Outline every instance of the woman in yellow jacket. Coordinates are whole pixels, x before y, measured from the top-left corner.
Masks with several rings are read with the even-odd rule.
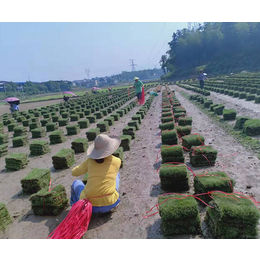
[[[71,187],[71,197],[70,204],[72,205],[79,200],[84,199],[88,199],[92,205],[92,213],[105,213],[110,211],[118,205],[120,201],[118,192],[120,177],[119,170],[121,163],[120,159],[112,155],[120,146],[121,140],[118,136],[100,134],[89,148],[87,152],[88,159],[83,162],[72,170],[72,176],[81,176],[88,172],[87,184],[85,186],[82,181],[78,180],[74,181]]]

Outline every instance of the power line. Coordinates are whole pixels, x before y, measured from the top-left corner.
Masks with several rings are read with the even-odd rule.
[[[153,56],[152,61],[154,60],[154,59],[161,50],[161,48],[163,48],[164,47],[166,43],[168,43],[169,40],[166,40],[159,50],[156,54],[156,55]],[[174,26],[173,33],[175,29],[177,24],[179,23],[177,21]]]

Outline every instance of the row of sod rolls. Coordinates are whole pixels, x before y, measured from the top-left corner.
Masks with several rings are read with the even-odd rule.
[[[212,113],[213,114],[219,115],[223,115],[223,120],[230,120],[228,121],[236,120],[234,127],[235,130],[241,131],[245,134],[249,136],[255,136],[260,135],[260,119],[253,119],[247,116],[237,116],[237,112],[233,109],[225,109],[225,106],[222,104],[214,104],[212,100],[209,100],[198,95],[190,95],[190,100],[193,100],[203,105],[204,108],[208,108]]]
[[[171,236],[183,234],[201,234],[201,228],[200,211],[197,203],[207,206],[203,203],[209,203],[206,210],[206,223],[214,238],[256,238],[258,234],[257,230],[257,226],[260,216],[258,209],[251,200],[238,195],[234,190],[235,181],[228,176],[225,172],[217,172],[208,172],[200,175],[193,172],[194,182],[194,194],[185,193],[187,194],[174,193],[161,195],[158,200],[159,206],[159,211],[162,221],[161,226],[164,236]],[[160,168],[160,172],[161,188],[166,192],[184,192],[189,190],[189,175],[187,167],[184,163],[184,152],[189,150],[190,156],[190,163],[194,166],[207,166],[215,163],[217,156],[217,151],[210,146],[204,145],[205,141],[204,137],[198,134],[191,134],[189,131],[188,135],[183,134],[178,136],[176,129],[178,121],[175,121],[174,104],[178,103],[168,88],[163,93],[163,98],[162,113],[171,112],[173,119],[168,127],[162,127],[163,123],[160,126],[162,133],[162,145],[161,150],[162,164]],[[248,212],[252,217],[252,219],[248,218],[249,215],[244,212]]]

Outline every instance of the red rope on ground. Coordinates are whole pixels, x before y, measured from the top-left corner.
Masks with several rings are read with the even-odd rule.
[[[54,231],[50,233],[50,235],[46,238],[55,239],[80,239],[84,234],[87,231],[91,217],[92,213],[92,205],[89,200],[85,199],[84,200],[80,200],[74,204],[66,217]]]

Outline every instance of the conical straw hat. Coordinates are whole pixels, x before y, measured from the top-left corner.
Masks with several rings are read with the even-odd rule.
[[[93,144],[89,147],[87,151],[87,155],[89,158],[96,159],[100,159],[105,158],[113,154],[118,148],[120,146],[121,140],[118,136],[112,135],[108,135],[110,136],[103,134],[99,134],[95,139]]]

